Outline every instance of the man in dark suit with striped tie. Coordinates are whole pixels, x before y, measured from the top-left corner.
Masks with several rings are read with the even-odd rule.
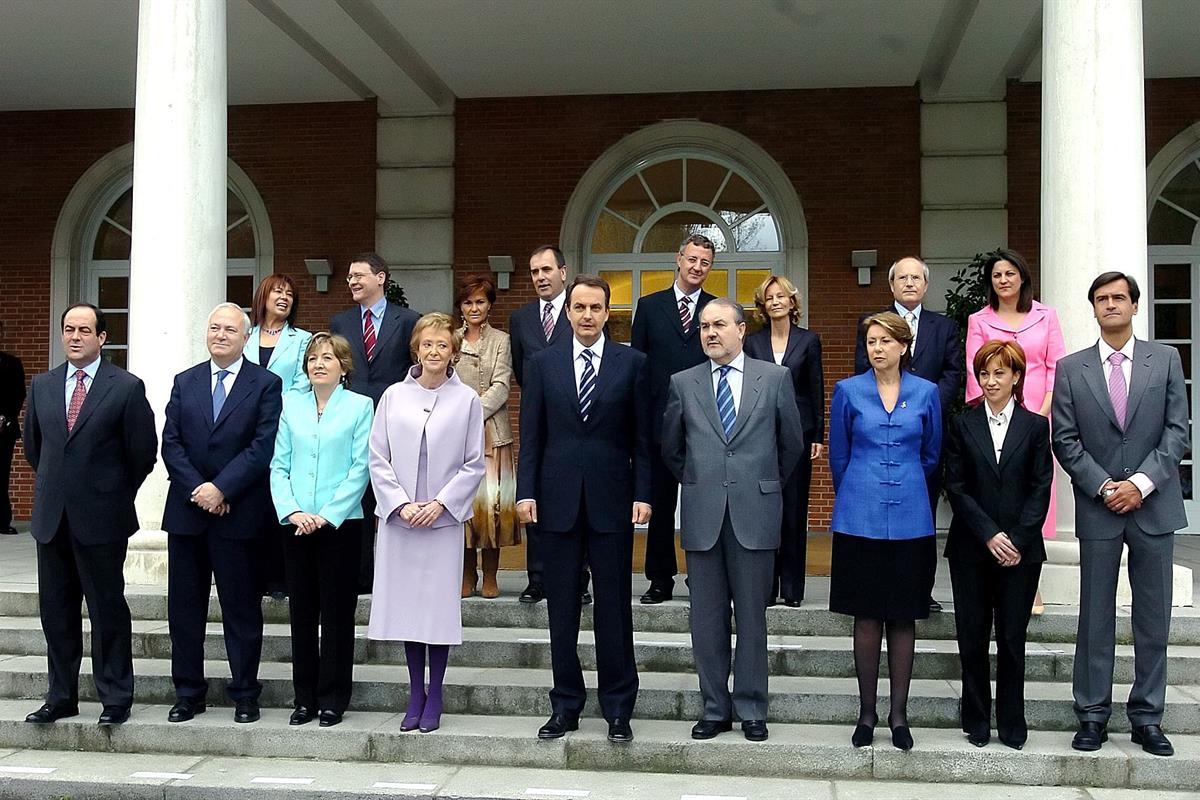
[[[594,624],[600,708],[609,724],[608,740],[625,743],[633,738],[630,722],[639,683],[634,659],[631,610],[633,526],[650,520],[649,440],[645,406],[636,392],[644,377],[645,355],[604,336],[610,293],[608,284],[596,276],[578,275],[565,299],[574,333],[528,360],[521,409],[521,448],[517,479],[518,515],[524,523],[538,523],[547,570],[543,579],[547,598],[554,686],[550,693],[552,716],[537,734],[542,739],[558,738],[576,728],[587,697],[577,649],[580,620],[580,570],[586,558],[594,572]]]

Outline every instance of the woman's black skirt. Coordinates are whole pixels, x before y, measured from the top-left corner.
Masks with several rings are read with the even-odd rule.
[[[858,617],[902,621],[928,618],[929,602],[934,581],[937,560],[936,537],[931,535],[914,539],[894,540],[874,539],[834,532],[832,538],[830,611]]]

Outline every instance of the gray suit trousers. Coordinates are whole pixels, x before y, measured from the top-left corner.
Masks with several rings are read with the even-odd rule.
[[[702,716],[704,720],[732,720],[735,714],[740,720],[766,720],[768,705],[768,658],[766,640],[766,609],[772,590],[775,550],[748,550],[737,541],[727,508],[718,540],[709,551],[686,551],[690,593],[690,615],[692,647],[704,706]],[[732,696],[729,689],[731,661],[731,603],[737,626],[737,636],[733,664],[734,682]]]
[[[1132,726],[1161,724],[1167,683],[1167,649],[1172,603],[1172,573],[1174,534],[1148,535],[1129,517],[1122,535],[1109,539],[1080,539],[1081,578],[1080,609],[1073,678],[1074,706],[1079,721],[1107,723],[1111,714],[1115,643],[1115,598],[1123,544],[1129,547],[1128,567],[1133,599],[1132,624],[1135,643],[1135,677],[1125,709]]]

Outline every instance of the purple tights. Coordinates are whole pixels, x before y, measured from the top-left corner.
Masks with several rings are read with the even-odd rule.
[[[404,641],[404,647],[410,682],[410,698],[404,722],[413,726],[419,721],[422,728],[436,728],[443,710],[443,684],[448,662],[450,645],[427,645],[420,642]],[[425,667],[428,650],[429,677],[428,690],[425,685]]]

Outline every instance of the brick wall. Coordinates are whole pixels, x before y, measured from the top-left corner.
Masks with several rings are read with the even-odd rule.
[[[605,150],[631,132],[666,119],[692,117],[735,130],[762,146],[793,180],[809,226],[809,326],[822,336],[827,390],[853,370],[853,328],[861,312],[883,306],[891,299],[883,272],[877,270],[872,287],[860,288],[849,265],[850,250],[876,248],[882,265],[920,248],[919,101],[914,88],[855,89],[460,100],[456,106],[455,213],[455,275],[486,269],[488,254],[512,254],[518,266],[510,291],[501,293],[493,316],[503,328],[510,312],[533,297],[525,256],[536,244],[556,241],[566,203],[584,172]],[[826,530],[833,494],[825,461],[814,472],[812,528]]]
[[[350,303],[342,278],[350,255],[375,247],[375,108],[373,102],[232,107],[228,112],[229,155],[248,175],[264,198],[273,231],[276,268],[297,280],[303,300],[299,324],[310,329],[324,329],[331,314]],[[53,233],[63,202],[81,175],[99,158],[133,139],[132,110],[0,112],[0,218],[5,220],[0,238],[0,316],[5,322],[4,348],[22,358],[28,377],[47,369],[49,302],[49,262]],[[31,510],[32,476],[18,447],[13,476],[15,518],[28,519]],[[303,265],[304,257],[328,257],[342,274],[333,276],[329,294],[318,295]]]

